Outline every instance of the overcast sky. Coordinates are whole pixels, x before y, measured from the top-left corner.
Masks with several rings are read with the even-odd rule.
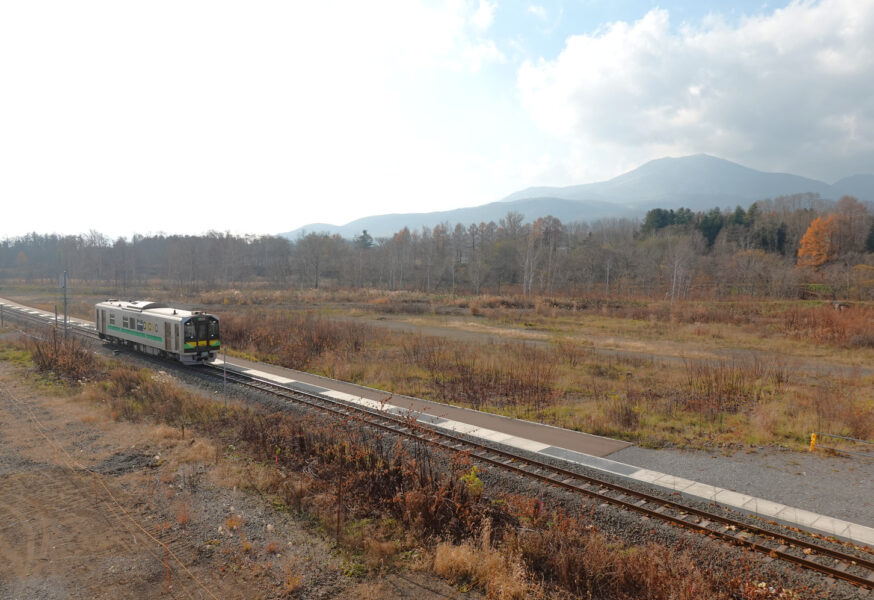
[[[546,1],[424,0],[281,2],[48,0],[0,3],[0,238],[31,232],[73,234],[96,230],[113,238],[138,233],[278,233],[316,222],[342,224],[367,215],[441,210],[487,203],[531,185],[566,185],[605,180],[657,157],[708,153],[758,169],[790,172],[831,182],[846,175],[874,171],[874,0],[779,2],[560,0]]]

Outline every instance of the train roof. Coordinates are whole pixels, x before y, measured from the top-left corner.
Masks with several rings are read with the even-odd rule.
[[[181,309],[173,308],[166,304],[147,300],[132,300],[124,301],[112,299],[97,304],[99,306],[106,306],[139,312],[148,312],[165,316],[186,317],[206,314],[201,311],[192,311]]]

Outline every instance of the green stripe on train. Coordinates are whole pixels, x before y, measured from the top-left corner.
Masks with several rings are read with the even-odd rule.
[[[185,350],[194,350],[199,347],[199,348],[203,348],[216,349],[220,347],[220,343],[217,339],[209,342],[209,345],[204,341],[199,342],[197,346],[194,343],[186,342],[183,346]]]
[[[107,329],[121,333],[143,338],[158,342],[162,342],[163,338],[144,333],[139,331],[122,328],[108,324]]]

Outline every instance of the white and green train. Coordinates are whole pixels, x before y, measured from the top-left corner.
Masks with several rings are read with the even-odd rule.
[[[178,360],[185,364],[195,364],[212,361],[220,347],[219,322],[216,316],[197,311],[175,309],[164,304],[148,301],[130,301],[108,300],[95,305],[97,330],[101,339],[128,346],[149,354]]]

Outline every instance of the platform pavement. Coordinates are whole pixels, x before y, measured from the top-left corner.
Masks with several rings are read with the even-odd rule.
[[[874,547],[874,528],[854,523],[711,485],[611,460],[602,456],[596,456],[456,420],[429,414],[419,413],[397,405],[293,379],[277,374],[232,364],[229,360],[228,369],[308,392],[382,411],[405,416],[413,412],[423,424],[480,439],[581,465],[615,475],[676,492],[694,498],[716,503],[769,520],[773,520],[849,541],[860,545]],[[222,361],[217,360],[214,364],[221,367]]]
[[[310,377],[311,382],[304,382],[266,371],[228,362],[228,368],[308,392],[401,415],[416,414],[419,421],[432,427],[444,429],[577,464],[719,504],[769,519],[843,539],[862,545],[874,547],[874,528],[869,527],[711,485],[611,460],[603,456],[630,444],[600,437],[602,456],[597,456],[556,445],[555,440],[568,439],[566,434],[585,435],[589,440],[599,437],[546,426],[540,440],[515,435],[461,421],[401,407],[387,402],[313,384],[313,379],[329,382],[326,378]],[[0,307],[19,310],[54,321],[55,315],[0,298]],[[69,319],[79,325],[93,328],[93,323],[77,319]],[[465,409],[459,409],[469,416],[487,414]],[[528,431],[536,430],[531,423],[515,421],[528,427]],[[341,384],[347,389],[367,389],[349,384]],[[224,362],[220,359],[213,363],[220,367]],[[495,415],[486,415],[494,422],[503,422],[494,419]],[[506,424],[513,420],[501,417]]]

